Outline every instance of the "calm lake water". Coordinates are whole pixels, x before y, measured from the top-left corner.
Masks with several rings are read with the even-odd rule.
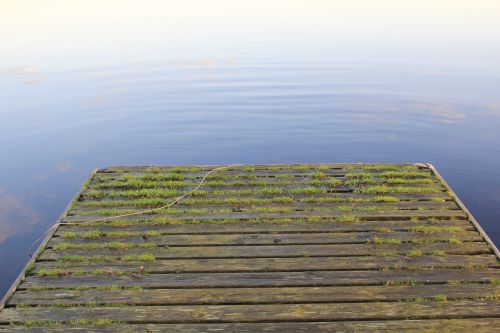
[[[28,247],[52,225],[93,168],[114,165],[150,165],[313,162],[433,162],[496,243],[500,244],[500,8],[498,1],[475,1],[465,5],[452,1],[287,1],[188,1],[176,2],[80,1],[3,1],[0,5],[0,211],[0,296],[4,293],[28,260]]]

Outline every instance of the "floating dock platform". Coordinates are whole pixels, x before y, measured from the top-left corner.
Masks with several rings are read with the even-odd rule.
[[[433,167],[427,164],[292,164],[235,166],[220,168],[207,175],[216,166],[147,167],[111,167],[94,172],[38,249],[24,271],[0,304],[0,332],[297,332],[500,332],[500,286],[499,253],[495,246]],[[167,208],[158,208],[167,206],[186,193],[185,197]]]

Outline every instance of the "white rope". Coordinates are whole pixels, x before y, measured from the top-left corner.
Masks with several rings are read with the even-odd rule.
[[[196,187],[188,192],[178,197],[174,200],[168,204],[160,207],[154,208],[132,213],[124,214],[102,218],[84,222],[86,223],[90,223],[103,221],[136,215],[152,213],[159,210],[166,209],[174,205],[187,196],[198,190],[203,184],[208,176],[213,173],[220,170],[243,165],[241,164],[233,164],[231,165],[223,166],[215,168],[207,172]],[[60,219],[55,225],[50,228],[40,237],[35,240],[30,247],[28,253],[30,258],[32,255],[32,249],[35,244],[43,238],[52,230],[60,225],[61,221]]]

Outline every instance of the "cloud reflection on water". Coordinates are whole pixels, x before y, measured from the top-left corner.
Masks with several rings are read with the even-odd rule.
[[[10,79],[27,84],[32,85],[40,85],[46,81],[47,77],[34,66],[16,66],[0,72],[0,76],[4,76],[5,78]]]
[[[31,230],[36,224],[40,222],[40,216],[28,205],[22,200],[8,194],[4,190],[0,188],[0,243],[11,236]]]
[[[453,105],[445,104],[431,104],[427,105],[418,105],[418,112],[435,118],[438,122],[443,123],[455,123],[465,121],[467,116],[466,113],[457,110]]]

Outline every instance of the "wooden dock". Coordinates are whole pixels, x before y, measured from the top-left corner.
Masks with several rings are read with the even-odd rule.
[[[94,172],[44,241],[0,305],[0,332],[308,332],[500,332],[500,269],[498,251],[474,219],[430,164],[340,164],[235,166],[219,169],[206,177],[201,187],[170,207],[151,211],[147,210],[164,206],[194,189],[214,166],[174,167],[112,167]]]

